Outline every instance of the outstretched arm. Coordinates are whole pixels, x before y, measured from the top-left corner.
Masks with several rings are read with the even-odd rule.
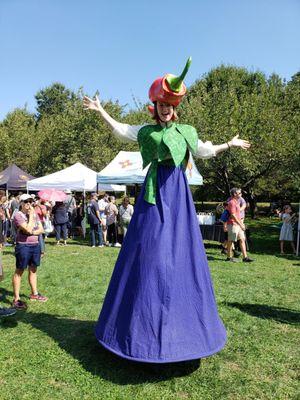
[[[112,118],[104,109],[100,103],[98,96],[94,100],[84,95],[83,101],[83,105],[85,110],[93,110],[99,113],[104,120],[109,126],[113,132],[114,135],[123,140],[128,141],[137,141],[137,134],[141,127],[142,126],[133,126],[126,124],[121,123]]]
[[[98,96],[96,96],[95,100],[90,98],[86,96],[84,96],[83,101],[83,106],[85,110],[94,110],[98,112],[109,126],[113,130],[114,130],[118,123],[118,122],[111,117],[104,109],[100,103]]]
[[[208,141],[204,143],[200,140],[198,140],[198,147],[195,156],[198,157],[206,159],[206,158],[210,158],[215,156],[219,153],[229,149],[229,148],[234,147],[239,147],[245,150],[249,148],[251,146],[249,142],[241,139],[239,139],[239,135],[237,135],[234,137],[229,141],[225,143],[218,145],[213,145],[212,142]]]
[[[237,135],[234,137],[229,141],[225,143],[218,145],[214,145],[214,147],[216,154],[217,154],[223,151],[227,150],[232,147],[239,147],[245,150],[247,150],[251,145],[248,141],[241,139],[239,139],[239,135]]]

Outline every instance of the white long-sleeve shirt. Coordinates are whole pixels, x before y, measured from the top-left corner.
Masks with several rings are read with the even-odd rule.
[[[136,142],[138,133],[141,128],[148,124],[140,125],[134,125],[134,126],[118,122],[115,121],[114,125],[113,134],[120,139],[124,141],[131,142]],[[192,154],[199,158],[207,159],[216,156],[216,152],[213,144],[209,141],[203,142],[198,138],[198,145],[196,153]]]

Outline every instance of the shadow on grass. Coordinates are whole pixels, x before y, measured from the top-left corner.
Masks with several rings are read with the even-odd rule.
[[[8,290],[5,288],[4,287],[0,287],[0,293],[1,297],[0,298],[0,302],[3,303],[10,305],[11,305],[11,301],[9,301],[6,297],[8,296],[13,297],[13,295],[14,295],[12,291]],[[20,295],[21,298],[28,298],[28,296],[21,292]]]
[[[112,382],[120,385],[135,384],[140,384],[150,382],[157,382],[170,379],[176,376],[183,376],[191,373],[199,368],[200,360],[189,361],[191,362],[166,364],[161,365],[144,363],[132,362],[116,356],[103,348],[97,341],[94,334],[95,321],[89,321],[69,319],[44,313],[19,312],[15,318],[11,317],[2,324],[2,328],[12,328],[16,326],[16,321],[22,321],[43,332],[56,341],[62,350],[67,352],[79,362],[85,370],[95,375]]]
[[[276,254],[278,255],[274,255],[278,258],[280,258],[294,261],[298,261],[299,259],[299,257],[294,254]]]
[[[67,246],[90,246],[90,241],[81,239],[83,240],[78,241],[74,239],[67,239]],[[63,245],[57,245],[57,244],[56,240],[55,242],[51,241],[52,242],[46,242],[46,246],[55,247],[63,247]]]
[[[264,319],[272,319],[282,323],[291,324],[300,324],[300,312],[296,310],[284,308],[285,307],[278,307],[261,304],[254,304],[231,302],[233,303],[227,302],[222,303],[230,307],[237,308],[241,311],[253,316]]]

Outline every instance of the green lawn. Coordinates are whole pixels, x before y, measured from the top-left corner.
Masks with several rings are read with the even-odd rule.
[[[212,274],[219,311],[228,331],[228,342],[223,351],[212,357],[202,360],[199,368],[188,375],[178,376],[173,368],[152,372],[143,365],[127,362],[103,350],[94,337],[93,330],[118,252],[112,248],[90,248],[83,243],[73,242],[67,247],[55,247],[51,238],[47,245],[47,253],[39,272],[39,290],[50,298],[46,304],[30,303],[27,312],[18,312],[17,316],[0,322],[0,400],[17,399],[43,400],[66,399],[199,399],[211,400],[222,399],[242,400],[253,399],[299,399],[299,338],[299,285],[300,259],[292,256],[281,257],[278,253],[278,230],[271,228],[269,219],[260,219],[251,224],[253,245],[250,254],[256,261],[252,264],[227,264],[215,243],[207,243],[207,253]],[[5,248],[3,257],[6,273],[5,279],[0,285],[6,294],[4,305],[12,300],[11,277],[14,267],[13,249]],[[23,300],[29,293],[28,284],[24,275],[22,289]]]

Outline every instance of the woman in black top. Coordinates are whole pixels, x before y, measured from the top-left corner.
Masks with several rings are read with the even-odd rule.
[[[56,203],[52,210],[53,218],[53,222],[55,230],[56,235],[57,245],[60,245],[60,240],[62,236],[64,246],[65,245],[67,245],[67,235],[68,215],[66,205],[62,202],[56,202]]]

